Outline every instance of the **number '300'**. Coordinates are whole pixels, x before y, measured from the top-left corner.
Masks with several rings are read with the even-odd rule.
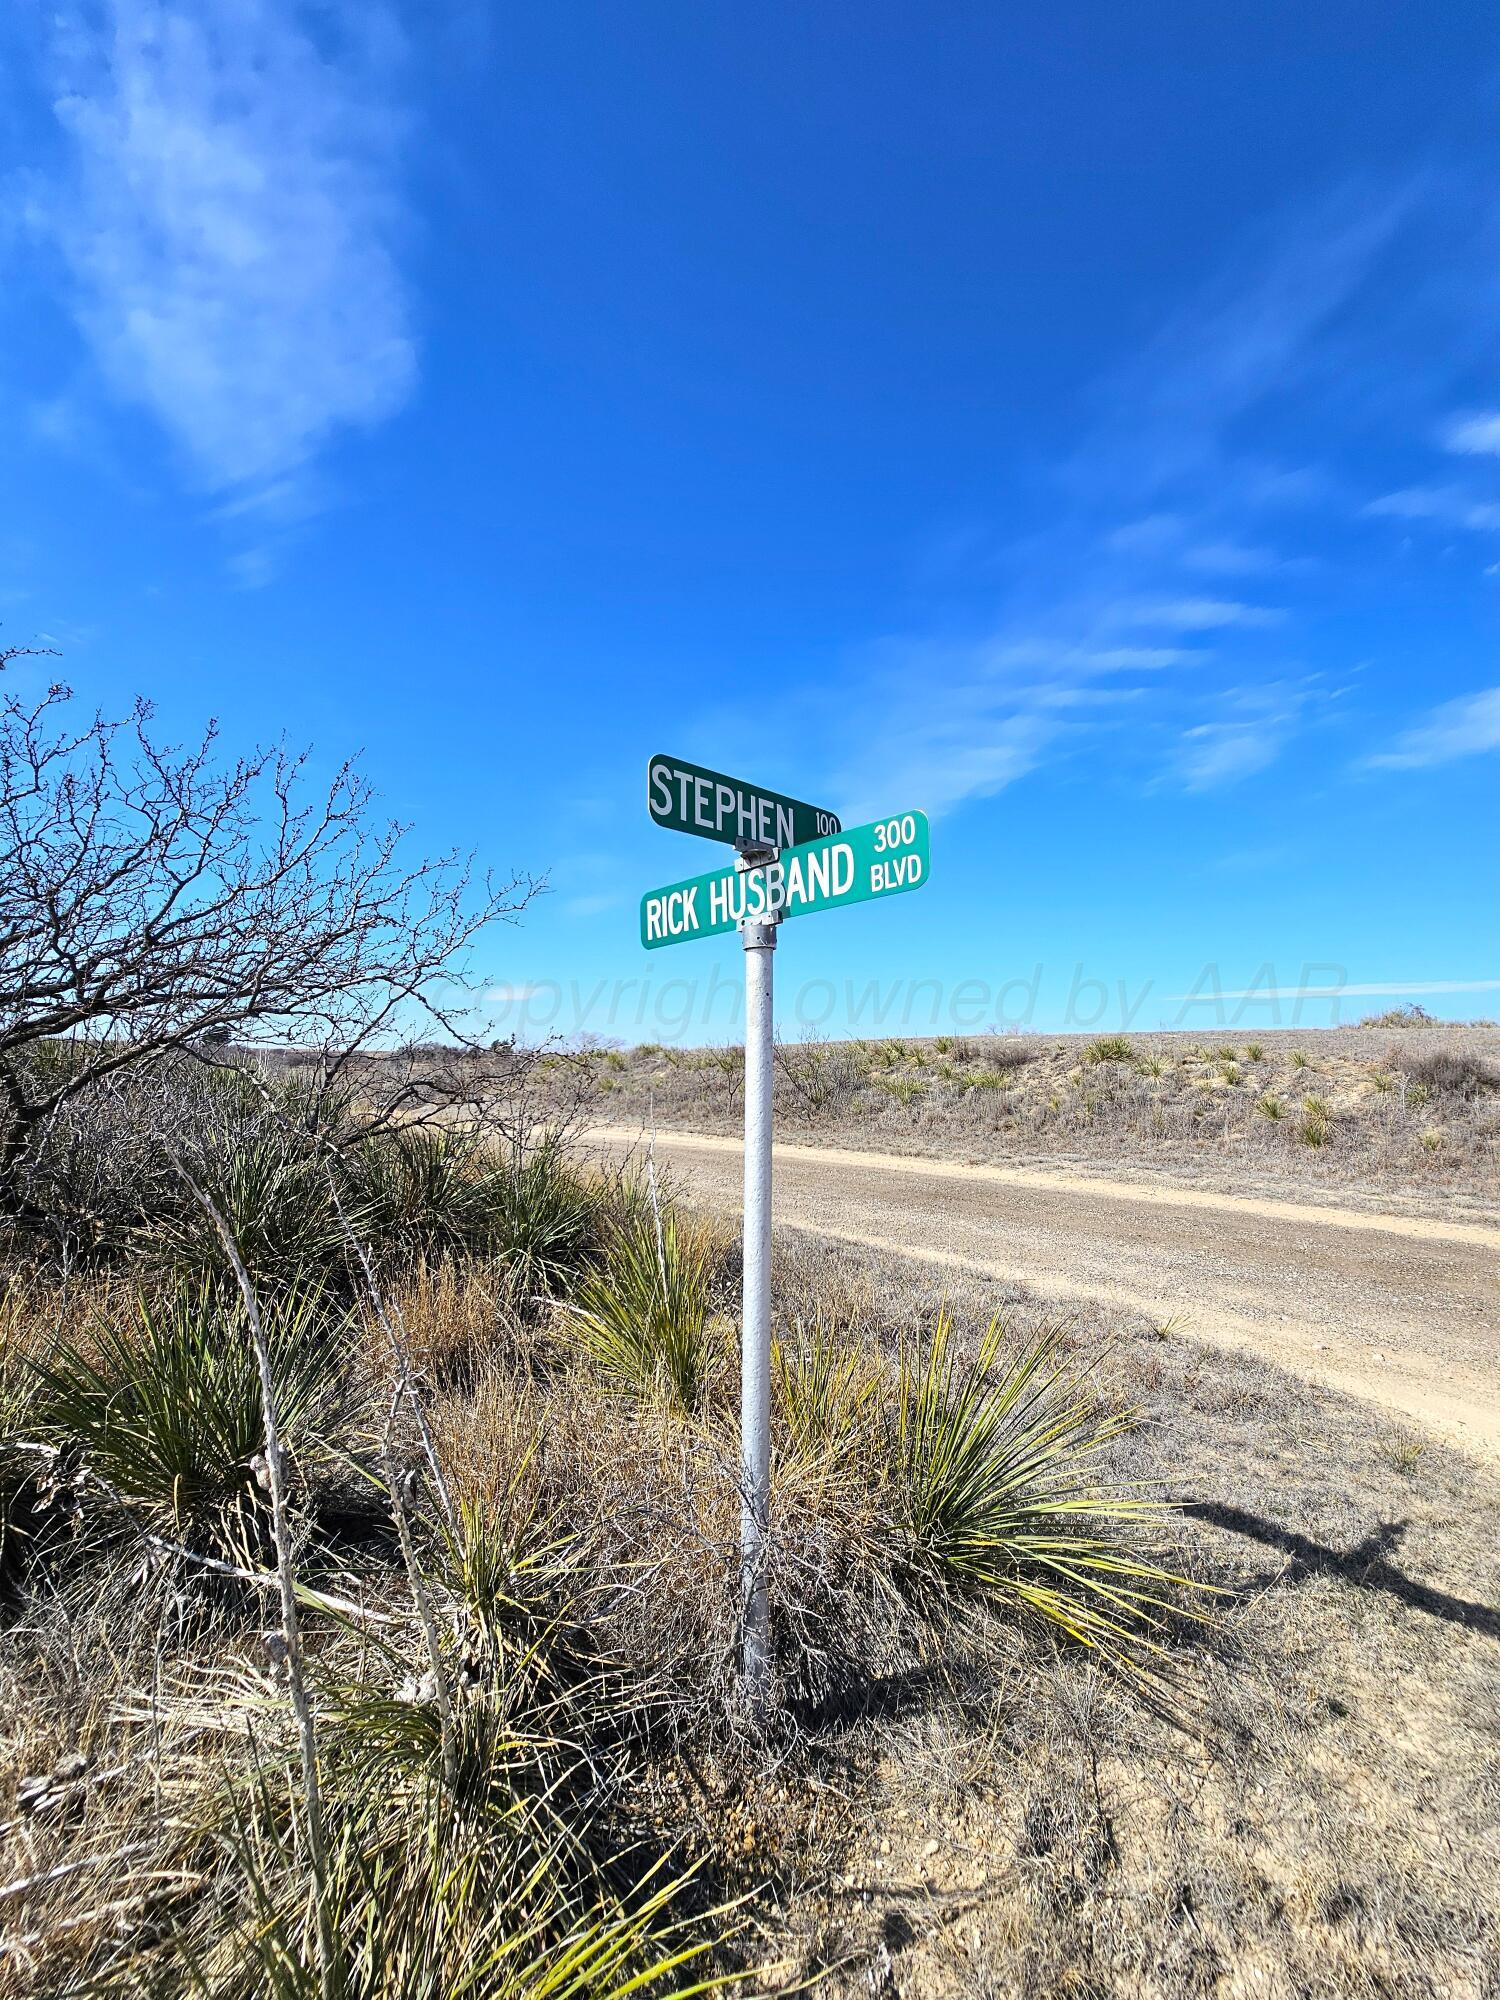
[[[915,838],[915,822],[912,814],[875,824],[874,830],[875,847],[878,852],[913,845]]]

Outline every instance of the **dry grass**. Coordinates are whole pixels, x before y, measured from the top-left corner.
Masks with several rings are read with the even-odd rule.
[[[1103,1165],[1117,1172],[1167,1172],[1236,1189],[1309,1185],[1393,1196],[1416,1207],[1446,1205],[1456,1198],[1491,1209],[1500,1201],[1500,1029],[1428,1027],[1418,1030],[1265,1031],[1248,1040],[1151,1033],[1099,1038],[969,1037],[832,1043],[814,1040],[778,1051],[776,1101],[779,1130],[801,1141],[987,1162],[1050,1161]],[[573,1059],[594,1073],[598,1117],[609,1122],[645,1122],[711,1132],[736,1129],[741,1113],[738,1069],[725,1070],[729,1051],[642,1048]]]
[[[811,1240],[777,1244],[776,1644],[783,1702],[775,1730],[747,1726],[735,1693],[738,1498],[732,1384],[719,1376],[689,1413],[581,1360],[571,1311],[518,1302],[503,1259],[419,1259],[385,1281],[383,1311],[414,1362],[440,1490],[409,1410],[390,1437],[455,1709],[463,1810],[444,1836],[485,1896],[450,1909],[419,1837],[443,1791],[430,1664],[378,1470],[399,1368],[374,1312],[349,1329],[333,1449],[299,1454],[289,1468],[336,1851],[379,1856],[390,1910],[432,1909],[480,1957],[523,1919],[554,1969],[570,1927],[613,1925],[570,1992],[603,1994],[689,1938],[712,1953],[658,1987],[741,1969],[755,1989],[819,1976],[852,1995],[1290,1993],[1477,1996],[1497,1941],[1493,1488],[1456,1456],[1247,1359],[1199,1353],[1183,1331],[1083,1312],[1059,1324],[1046,1299]],[[97,1975],[113,1990],[183,1991],[177,1937],[202,1953],[211,1992],[261,1992],[226,1924],[258,1867],[287,1936],[300,1872],[283,1854],[293,1747],[267,1592],[174,1550],[189,1531],[90,1480],[90,1461],[29,1456],[35,1412],[13,1392],[0,1431],[0,1473],[15,1504],[0,1649],[0,1990],[62,1996]],[[1216,1623],[1172,1622],[1170,1674],[1152,1695],[995,1591],[910,1589],[897,1411],[929,1379],[947,1409],[997,1313],[1007,1329],[984,1384],[1044,1337],[1087,1382],[1088,1421],[1109,1431],[1132,1405],[1143,1420],[1108,1437],[1100,1476],[1182,1506],[1120,1522],[1123,1548],[1227,1587]],[[132,1326],[130,1287],[120,1273],[82,1282],[31,1277],[2,1295],[0,1377],[12,1391],[58,1333]],[[704,1226],[705,1315],[721,1324],[737,1310],[734,1242]],[[407,1941],[378,1927],[381,1960],[355,1984],[366,1993],[459,1992],[452,1966],[424,1986],[390,1970]],[[476,1993],[546,1992],[507,1945]]]
[[[1189,1734],[1089,1670],[997,1672],[979,1695],[894,1718],[872,1733],[874,1804],[807,1918],[799,1943],[840,1968],[836,1990],[857,1993],[868,1976],[905,1995],[1187,1995],[1208,1992],[1335,1996],[1485,1996],[1500,1935],[1495,1824],[1500,1802],[1500,1572],[1489,1528],[1500,1493],[1474,1465],[1393,1425],[1366,1407],[1300,1385],[1247,1357],[1203,1354],[1182,1331],[1085,1312],[1069,1331],[1082,1354],[1111,1343],[1101,1367],[1114,1395],[1140,1399],[1150,1419],[1133,1444],[1134,1469],[1183,1502],[1202,1530],[1201,1558],[1235,1588],[1227,1646],[1202,1663],[1211,1729]],[[779,1272],[785,1294],[842,1298],[844,1319],[876,1337],[947,1308],[975,1334],[997,1302],[993,1286],[950,1276],[943,1282],[898,1260],[798,1239]],[[1000,1301],[1020,1333],[1051,1318],[1045,1302],[1017,1291]]]

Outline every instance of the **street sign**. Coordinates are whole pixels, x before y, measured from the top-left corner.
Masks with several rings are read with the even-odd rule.
[[[929,836],[926,814],[910,811],[790,848],[774,860],[745,869],[725,868],[648,893],[642,898],[640,910],[641,943],[649,949],[730,931],[747,922],[769,922],[913,890],[923,885],[928,876]]]
[[[648,764],[648,806],[652,819],[661,826],[732,844],[741,841],[761,847],[787,848],[839,832],[842,824],[836,815],[779,794],[676,759],[656,755]]]
[[[773,1140],[773,966],[781,919],[915,890],[928,879],[929,835],[927,816],[914,810],[845,832],[836,816],[700,768],[658,756],[648,766],[648,805],[657,824],[741,846],[741,863],[652,891],[640,901],[640,942],[649,949],[739,929],[745,957],[744,1186],[741,1322],[741,1654],[745,1693],[753,1711],[764,1712],[775,1680],[768,1575],[771,1493],[771,1240]]]

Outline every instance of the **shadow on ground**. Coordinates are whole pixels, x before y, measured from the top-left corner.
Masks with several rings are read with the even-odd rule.
[[[1388,1559],[1407,1530],[1407,1522],[1384,1522],[1354,1546],[1343,1552],[1242,1508],[1218,1502],[1186,1503],[1181,1512],[1281,1551],[1291,1560],[1280,1579],[1294,1582],[1313,1574],[1334,1575],[1359,1588],[1382,1591],[1422,1613],[1500,1638],[1500,1608],[1456,1597],[1427,1585],[1399,1570]]]

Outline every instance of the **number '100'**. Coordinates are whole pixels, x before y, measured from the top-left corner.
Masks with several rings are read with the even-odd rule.
[[[900,818],[874,824],[875,850],[880,851],[913,845],[916,835],[915,821],[912,815],[906,815]]]

